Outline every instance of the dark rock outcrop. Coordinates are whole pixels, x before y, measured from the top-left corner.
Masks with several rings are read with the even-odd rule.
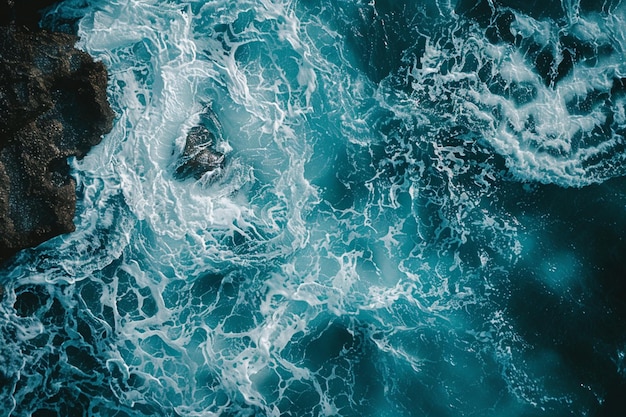
[[[175,173],[175,177],[182,180],[192,176],[196,179],[200,179],[205,173],[212,172],[218,172],[224,165],[224,155],[213,148],[221,137],[221,127],[217,119],[213,113],[209,112],[203,116],[203,119],[200,124],[190,129],[187,135],[184,148],[178,160]]]
[[[74,48],[77,39],[70,35],[29,29],[17,23],[22,20],[32,26],[32,19],[27,16],[20,19],[14,18],[7,26],[0,26],[0,263],[21,249],[34,246],[57,235],[74,231],[73,220],[76,202],[75,184],[69,173],[67,158],[71,156],[83,157],[112,127],[113,114],[106,97],[107,73],[103,64],[95,61],[87,54]],[[19,0],[28,4],[47,5],[53,2]],[[0,6],[6,5],[14,16],[21,9],[12,9],[13,5],[4,1]]]

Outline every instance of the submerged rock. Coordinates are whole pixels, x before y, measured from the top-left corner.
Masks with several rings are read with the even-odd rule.
[[[114,116],[106,97],[107,73],[103,64],[95,61],[87,54],[74,48],[77,38],[66,34],[29,30],[13,23],[8,26],[0,26],[0,261],[7,259],[21,249],[34,246],[57,235],[74,231],[73,219],[76,201],[75,184],[69,173],[67,158],[71,156],[83,157],[90,148],[101,141],[102,135],[111,130]]]
[[[24,27],[31,29],[37,29],[41,15],[41,10],[57,3],[57,0],[0,0],[0,25],[6,25],[13,24],[17,26]]]

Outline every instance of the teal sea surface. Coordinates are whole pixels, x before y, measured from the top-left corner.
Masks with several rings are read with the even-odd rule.
[[[94,416],[267,417],[341,416],[346,417],[626,417],[626,5],[619,0],[477,0],[64,0],[44,14],[42,26],[64,30],[75,24],[80,39],[77,45],[109,68],[109,99],[116,114],[114,128],[84,159],[69,161],[79,194],[75,231],[18,254],[0,272],[0,417]],[[202,125],[214,141],[206,149],[225,158],[222,165],[202,175],[177,176],[188,133]]]

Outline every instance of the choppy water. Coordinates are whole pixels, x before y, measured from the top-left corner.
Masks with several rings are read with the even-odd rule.
[[[109,97],[117,116],[113,131],[82,160],[71,161],[81,201],[76,217],[77,231],[21,253],[2,272],[3,297],[0,308],[0,415],[14,416],[497,416],[626,416],[626,228],[626,6],[619,1],[562,0],[531,3],[450,1],[264,0],[211,1],[67,0],[45,22],[61,27],[77,17],[82,48],[109,66]],[[214,149],[225,154],[225,166],[199,179],[178,180],[175,172],[188,130],[204,123],[218,139]]]

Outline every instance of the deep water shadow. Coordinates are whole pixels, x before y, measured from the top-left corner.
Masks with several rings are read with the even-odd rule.
[[[623,352],[626,345],[626,236],[626,191],[626,178],[616,178],[601,184],[578,189],[544,185],[520,186],[515,197],[507,199],[509,210],[519,218],[525,218],[526,234],[535,238],[526,241],[524,255],[510,275],[503,291],[509,293],[504,306],[518,331],[535,349],[535,355],[549,355],[552,359],[536,359],[534,373],[551,381],[563,391],[576,395],[577,401],[594,416],[616,416],[626,410],[626,377],[624,373]]]

